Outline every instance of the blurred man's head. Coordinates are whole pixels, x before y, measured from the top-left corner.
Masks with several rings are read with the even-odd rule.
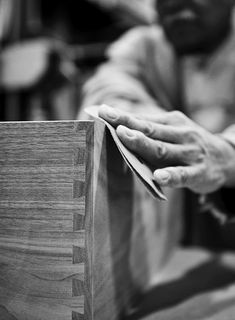
[[[157,0],[157,8],[159,16],[159,20],[169,40],[178,52],[182,54],[193,53],[208,52],[212,51],[220,45],[229,33],[231,26],[231,17],[234,0]]]

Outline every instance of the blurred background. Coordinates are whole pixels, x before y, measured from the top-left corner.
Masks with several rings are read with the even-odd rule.
[[[0,121],[29,120],[66,120],[75,118],[79,108],[81,87],[88,77],[92,75],[98,65],[105,60],[105,51],[108,45],[115,40],[124,32],[137,25],[152,24],[156,18],[152,0],[40,0],[0,0]]]

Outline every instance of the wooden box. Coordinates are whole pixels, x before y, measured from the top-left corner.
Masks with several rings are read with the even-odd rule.
[[[12,122],[0,123],[0,320],[121,320],[131,312],[140,294],[148,287],[155,276],[159,266],[166,255],[164,248],[170,245],[164,232],[160,240],[157,230],[168,222],[162,221],[156,213],[159,203],[150,197],[144,187],[135,192],[137,182],[125,164],[110,135],[102,123],[90,121],[66,121],[62,122]]]
[[[128,309],[135,290],[133,289],[129,267],[127,262],[130,248],[129,244],[132,204],[132,176],[125,166],[117,149],[111,141],[107,152],[107,139],[112,139],[106,134],[104,125],[92,122],[67,121],[63,122],[18,122],[0,123],[0,320],[16,319],[21,320],[65,320],[100,319],[104,320],[121,319]]]

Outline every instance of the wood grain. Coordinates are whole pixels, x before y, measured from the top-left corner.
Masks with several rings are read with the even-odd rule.
[[[111,137],[106,131],[105,126],[99,123],[74,121],[68,122],[1,123],[0,128],[0,277],[0,307],[5,320],[13,319],[22,320],[121,320],[129,307],[134,290],[129,261],[131,246],[131,237],[133,202],[132,174],[126,167]]]
[[[94,218],[93,265],[92,275],[93,279],[93,315],[94,319],[114,320],[123,318],[130,308],[136,289],[132,280],[129,257],[130,258],[133,211],[133,175],[126,166],[117,148],[112,139],[110,134],[101,123],[96,122],[95,149],[94,174]]]
[[[155,244],[159,239],[155,234],[157,215],[155,207],[157,203],[147,200],[144,185],[140,193],[136,193],[136,181],[132,173],[123,160],[110,134],[103,123],[90,121],[67,121],[63,122],[16,122],[0,124],[0,320],[122,320],[130,313],[138,300],[139,296],[150,282],[155,270],[153,266],[156,262]]]
[[[86,209],[87,189],[91,185],[85,180],[89,165],[86,161],[90,152],[87,136],[94,125],[90,122],[76,122],[7,123],[1,123],[0,128],[0,249],[0,305],[5,320],[11,319],[24,320],[55,320],[84,319],[84,306],[85,296],[91,288],[84,283],[86,258],[85,239],[85,219],[90,219],[89,213]]]

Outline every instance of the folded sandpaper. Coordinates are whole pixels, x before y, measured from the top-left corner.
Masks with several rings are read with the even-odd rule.
[[[106,125],[110,132],[112,137],[124,160],[132,171],[142,182],[153,196],[162,200],[167,200],[161,189],[153,179],[153,173],[151,169],[132,152],[123,145],[116,132],[115,128],[106,121],[99,117],[98,112],[99,106],[93,106],[85,109],[86,113],[102,122]]]

